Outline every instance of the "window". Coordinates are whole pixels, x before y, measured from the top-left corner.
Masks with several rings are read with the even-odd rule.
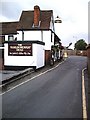
[[[8,35],[8,41],[13,41],[14,40],[14,36],[12,35]]]

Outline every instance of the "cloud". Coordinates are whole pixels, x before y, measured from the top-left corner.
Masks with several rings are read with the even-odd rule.
[[[20,4],[19,4],[16,2],[1,2],[0,5],[1,8],[0,13],[2,16],[7,17],[8,20],[8,18],[11,19],[16,19],[14,20],[18,19],[18,16],[20,16],[20,12],[21,8]]]
[[[87,39],[88,30],[88,1],[90,0],[22,0],[24,1],[20,0],[1,0],[0,7],[2,12],[0,12],[0,17],[2,21],[9,20],[19,20],[22,10],[32,10],[34,9],[34,5],[39,5],[41,10],[53,10],[54,15],[54,19],[58,14],[60,18],[61,16],[62,22],[62,24],[60,26],[60,35],[59,35],[61,38],[63,43],[66,44],[70,42],[71,41],[75,42],[75,39],[73,39],[73,36],[77,36],[77,38],[85,38],[87,42],[88,38]]]

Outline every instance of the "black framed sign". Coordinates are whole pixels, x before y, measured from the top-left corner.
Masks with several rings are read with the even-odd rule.
[[[11,56],[32,56],[32,44],[30,43],[8,43],[8,55]]]

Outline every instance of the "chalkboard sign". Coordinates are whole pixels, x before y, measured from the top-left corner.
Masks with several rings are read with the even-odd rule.
[[[32,44],[28,43],[30,44],[24,43],[20,44],[16,43],[9,43],[8,46],[8,55],[11,56],[32,56]]]

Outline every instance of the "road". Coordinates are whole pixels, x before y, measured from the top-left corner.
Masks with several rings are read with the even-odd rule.
[[[70,57],[64,61],[64,62],[53,69],[33,77],[32,80],[30,77],[30,81],[26,82],[26,83],[19,86],[7,92],[2,95],[2,106],[3,118],[82,118],[82,108],[81,81],[81,70],[87,66],[86,61],[87,61],[86,57],[80,57],[72,56],[74,57]]]

